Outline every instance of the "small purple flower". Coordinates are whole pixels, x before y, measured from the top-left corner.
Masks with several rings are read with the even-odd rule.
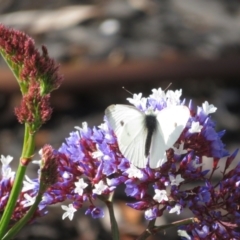
[[[211,190],[209,188],[205,187],[201,187],[199,190],[198,196],[198,200],[200,204],[201,202],[206,204],[206,203],[210,202],[211,198],[211,194],[210,192]]]
[[[204,226],[200,229],[196,228],[195,231],[196,231],[196,235],[201,239],[206,239],[209,234],[209,227],[208,226]]]
[[[158,210],[155,206],[154,208],[151,209],[151,208],[147,210],[146,210],[144,214],[146,219],[148,220],[152,220],[157,218],[158,216]]]
[[[91,216],[95,219],[99,218],[103,218],[104,217],[104,213],[102,209],[98,207],[90,206],[85,213],[87,216],[87,214],[91,214]]]

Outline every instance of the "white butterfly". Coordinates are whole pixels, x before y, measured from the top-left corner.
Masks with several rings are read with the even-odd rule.
[[[156,113],[150,110],[146,113],[140,111],[135,107],[128,105],[111,105],[105,110],[105,114],[110,125],[116,134],[120,151],[131,163],[137,167],[142,168],[146,167],[148,156],[149,158],[149,164],[151,168],[157,168],[167,161],[166,151],[173,146],[178,139],[185,127],[190,116],[189,109],[185,106],[174,106],[168,107]]]

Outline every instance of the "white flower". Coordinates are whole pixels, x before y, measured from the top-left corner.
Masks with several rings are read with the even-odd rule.
[[[75,126],[74,128],[80,131],[87,132],[88,130],[88,126],[87,122],[83,122],[82,124],[82,128],[78,126]]]
[[[8,166],[13,159],[13,157],[9,155],[5,157],[6,156],[1,155],[1,156],[0,160],[3,166],[4,167]]]
[[[23,185],[22,192],[26,192],[26,191],[34,189],[39,186],[39,183],[37,183],[33,181],[26,175],[25,176],[26,182],[24,179],[23,181]]]
[[[99,125],[98,128],[104,130],[102,131],[108,132],[109,130],[109,126],[105,123],[103,123]]]
[[[86,184],[82,178],[78,180],[79,181],[74,183],[76,187],[74,190],[74,192],[79,194],[80,195],[84,194],[83,193],[83,190],[89,185],[87,184]]]
[[[198,133],[202,131],[200,130],[204,127],[200,125],[199,122],[192,122],[191,128],[189,130],[190,133]]]
[[[139,103],[140,102],[141,102],[142,97],[142,93],[138,93],[140,94],[133,94],[133,98],[127,98],[127,99],[130,103],[134,105]]]
[[[187,152],[186,148],[185,150],[184,147],[184,142],[180,142],[182,143],[177,147],[179,148],[172,147],[173,151],[174,149],[174,154],[179,155],[186,154]]]
[[[62,176],[64,179],[68,179],[73,175],[69,173],[70,172],[64,171],[62,175]]]
[[[140,94],[133,94],[133,98],[127,98],[128,101],[132,104],[137,107],[141,107],[144,111],[146,108],[147,100],[148,99],[143,97],[142,99],[142,93],[138,93]]]
[[[181,205],[179,204],[177,204],[172,208],[171,209],[169,212],[170,213],[175,213],[176,212],[179,216],[181,209]]]
[[[168,106],[172,105],[176,105],[180,103],[180,98],[182,94],[182,90],[180,89],[181,90],[176,90],[175,92],[171,90],[168,90],[166,94],[167,100],[167,104]]]
[[[149,210],[146,210],[144,214],[145,216],[145,218],[147,218],[151,217],[153,213],[152,209],[147,209]]]
[[[141,170],[136,167],[132,164],[131,163],[130,168],[127,169],[126,173],[127,173],[129,178],[137,178],[139,179],[143,177],[143,174]]]
[[[203,111],[206,115],[216,112],[217,108],[212,104],[209,105],[208,101],[205,101],[202,105]]]
[[[191,238],[185,230],[179,230],[177,231],[179,236],[182,237],[186,238],[187,240],[191,240]]]
[[[75,212],[78,210],[74,208],[73,205],[74,204],[69,204],[68,206],[64,205],[60,206],[62,207],[62,209],[66,211],[63,215],[62,218],[63,220],[68,217],[70,221],[71,220],[72,220],[74,216],[74,212]]]
[[[184,180],[181,176],[181,174],[178,174],[176,177],[172,175],[169,175],[169,179],[171,183],[171,185],[175,185],[178,186],[179,184],[185,180],[185,178]]]
[[[26,193],[23,195],[25,199],[25,201],[22,201],[23,206],[26,207],[32,206],[34,204],[36,197],[37,196],[32,197],[28,194]]]
[[[15,173],[16,172],[12,171],[11,167],[6,167],[2,169],[2,177],[5,179],[9,179],[13,177],[14,177]]]
[[[99,150],[99,146],[97,143],[96,148],[97,146],[97,150],[98,151],[92,152],[92,156],[95,160],[96,159],[103,157],[104,155],[100,149]]]
[[[100,182],[94,185],[95,189],[93,189],[93,193],[99,195],[103,194],[101,193],[103,192],[109,187],[105,184],[104,183],[102,179]]]
[[[168,199],[166,190],[163,190],[155,189],[155,194],[153,198],[155,200],[160,203],[164,200],[167,201]]]
[[[152,89],[153,94],[149,96],[151,97],[149,98],[152,98],[158,101],[158,102],[165,101],[166,101],[166,95],[164,91],[160,88],[156,89]]]

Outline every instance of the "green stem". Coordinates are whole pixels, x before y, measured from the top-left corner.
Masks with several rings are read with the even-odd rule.
[[[35,143],[34,141],[35,137],[35,133],[31,133],[31,129],[29,125],[26,122],[25,127],[24,143],[22,153],[22,158],[31,158],[33,156],[35,148]]]
[[[42,196],[44,192],[40,190],[39,190],[38,194],[34,203],[28,211],[26,215],[15,224],[6,234],[2,239],[3,240],[9,240],[13,238],[22,228],[23,227],[27,224],[33,215],[37,208],[40,202],[41,202]]]
[[[198,220],[196,219],[192,217],[192,218],[183,219],[183,220],[176,221],[172,223],[160,226],[154,226],[156,227],[152,228],[152,231],[156,232],[168,229],[169,228],[175,227],[183,225],[186,225],[194,222]]]
[[[12,72],[16,79],[20,87],[20,89],[22,93],[22,94],[26,93],[27,89],[26,90],[26,86],[24,86],[24,81],[21,82],[19,78],[19,72],[20,64],[17,65],[16,63],[15,66],[13,62],[9,57],[9,56],[5,51],[0,49],[0,53],[8,66]]]
[[[157,233],[158,232],[165,230],[169,228],[175,227],[192,223],[197,220],[194,218],[189,218],[185,219],[168,224],[160,226],[154,226],[155,220],[150,221],[148,227],[136,240],[144,240],[151,235],[153,235]]]
[[[16,175],[12,189],[6,206],[0,222],[0,240],[4,236],[6,232],[17,201],[20,192],[22,188],[23,179],[27,168],[27,164],[31,157],[32,157],[34,150],[34,137],[35,135],[30,133],[30,129],[28,125],[26,123],[25,126],[25,132],[23,146],[22,155],[20,159],[19,165],[17,170]],[[21,162],[24,158],[25,163]]]
[[[151,235],[152,235],[152,228],[154,228],[156,219],[152,220],[150,220],[148,224],[148,227],[146,229],[136,240],[144,240]]]
[[[115,218],[114,212],[112,199],[114,194],[114,192],[112,192],[107,200],[104,201],[108,209],[110,218],[111,226],[111,231],[113,239],[114,240],[120,240],[120,236],[117,222]]]

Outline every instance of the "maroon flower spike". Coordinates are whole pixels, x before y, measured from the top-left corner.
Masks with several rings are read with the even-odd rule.
[[[7,60],[11,60],[13,63],[18,64],[23,63],[25,57],[26,48],[27,48],[29,52],[30,48],[32,53],[34,49],[34,41],[30,38],[24,33],[13,29],[9,29],[4,26],[5,25],[0,25],[0,44],[1,52],[5,52],[7,56]]]
[[[19,107],[15,108],[15,113],[20,123],[28,123],[32,125],[32,131],[34,131],[38,130],[40,126],[50,119],[52,111],[52,109],[50,106],[50,94],[49,94],[42,96],[40,94],[40,90],[39,83],[35,82],[34,84],[33,81],[31,85],[30,85],[28,93],[23,96],[21,103]]]
[[[33,40],[29,36],[22,32],[13,29],[9,29],[2,25],[0,25],[0,51],[6,61],[11,68],[15,75],[20,85],[21,89],[23,95],[27,93],[29,87],[32,81],[39,82],[40,90],[41,88],[40,94],[43,95],[47,94],[59,87],[63,79],[62,75],[59,75],[58,70],[59,66],[55,64],[53,59],[49,58],[48,53],[46,47],[42,46],[42,54],[35,48]]]
[[[58,173],[57,169],[58,165],[59,157],[58,153],[49,145],[45,145],[42,149],[42,158],[41,167],[40,182],[44,184],[44,186],[48,187],[51,186],[57,182],[58,178]]]
[[[23,97],[22,101],[19,107],[14,110],[20,123],[27,123],[31,124],[31,129],[33,132],[39,129],[43,123],[44,123],[50,118],[52,111],[49,101],[50,96],[49,93],[60,86],[63,78],[58,72],[58,68],[53,59],[49,58],[46,47],[42,46],[42,54],[35,48],[34,41],[24,33],[13,29],[9,29],[0,24],[0,52],[14,73],[14,74],[18,81]]]

